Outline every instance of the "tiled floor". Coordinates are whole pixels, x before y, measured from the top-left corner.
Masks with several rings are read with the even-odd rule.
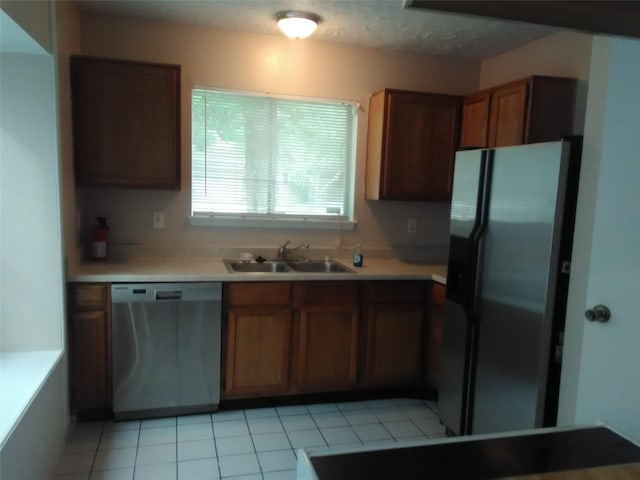
[[[365,446],[397,444],[444,436],[444,429],[426,401],[412,399],[379,400],[229,411],[207,414],[125,422],[101,422],[73,424],[55,475],[54,480],[124,480],[163,479],[182,480],[216,479],[253,480],[295,480],[296,450],[302,448],[317,452],[360,448]]]

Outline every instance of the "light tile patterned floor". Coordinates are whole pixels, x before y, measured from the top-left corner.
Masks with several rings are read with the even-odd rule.
[[[195,480],[206,479],[261,480],[295,480],[296,449],[305,448],[313,452],[325,452],[393,444],[414,443],[422,439],[444,436],[444,429],[428,403],[414,399],[387,399],[379,400],[226,411],[217,413],[125,422],[95,422],[74,424],[71,428],[54,480]]]

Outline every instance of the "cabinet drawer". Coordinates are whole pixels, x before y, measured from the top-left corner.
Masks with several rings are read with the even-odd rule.
[[[354,305],[358,304],[358,283],[354,281],[334,281],[326,282],[300,282],[296,284],[295,296],[297,304],[312,305]]]
[[[106,296],[106,284],[90,284],[88,285],[76,285],[73,290],[74,308],[78,310],[90,310],[94,309],[98,310],[106,308],[107,299]]]
[[[227,297],[229,305],[278,305],[289,304],[291,300],[291,283],[287,282],[251,282],[247,283],[237,283],[227,284]]]
[[[376,281],[368,282],[367,287],[367,297],[371,303],[409,303],[413,302],[418,303],[423,302],[425,291],[425,284],[421,281]]]

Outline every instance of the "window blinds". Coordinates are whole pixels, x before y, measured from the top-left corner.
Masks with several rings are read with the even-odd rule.
[[[322,102],[233,93],[195,88],[192,92],[192,215],[230,215],[309,218],[314,217],[340,219],[348,219],[351,215],[352,175],[354,152],[355,106],[341,102]]]

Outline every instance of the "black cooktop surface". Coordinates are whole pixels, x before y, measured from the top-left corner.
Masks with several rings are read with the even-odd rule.
[[[590,428],[519,436],[457,442],[324,456],[311,457],[311,462],[320,480],[395,479],[418,479],[425,480],[464,479],[477,480],[601,466],[605,465],[640,462],[640,448],[605,427]]]

